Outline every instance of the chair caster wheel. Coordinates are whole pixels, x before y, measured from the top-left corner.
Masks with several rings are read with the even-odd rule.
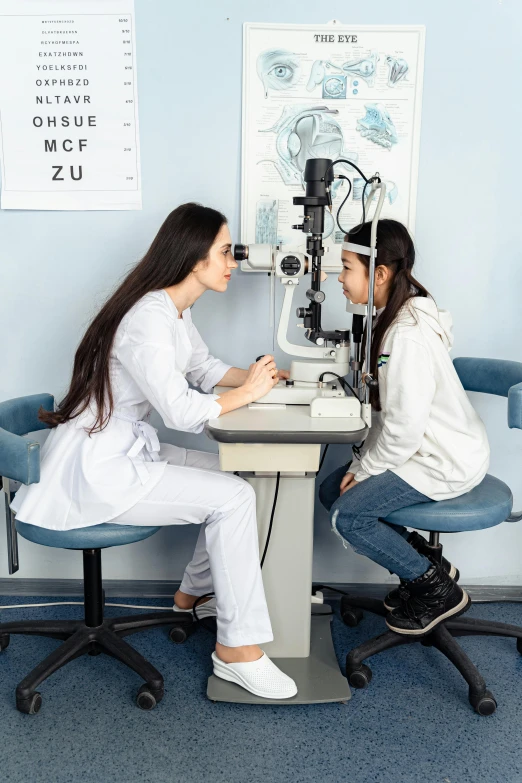
[[[496,711],[497,705],[496,701],[492,693],[488,689],[483,693],[477,695],[470,693],[469,698],[470,703],[478,714],[484,716],[492,715]]]
[[[40,710],[42,703],[42,698],[40,692],[34,692],[30,697],[23,699],[16,697],[16,707],[18,711],[25,714],[32,715],[37,714]]]
[[[153,690],[146,684],[139,689],[137,696],[137,706],[141,709],[147,711],[154,709],[162,699],[164,694],[163,688],[160,690]]]
[[[341,607],[340,611],[341,617],[345,625],[352,627],[357,627],[360,622],[363,618],[363,613],[361,609],[350,606],[348,603],[344,603],[341,600]]]
[[[347,662],[346,673],[349,683],[353,688],[360,689],[366,688],[370,684],[372,677],[372,671],[367,665],[363,664],[360,665],[356,668],[350,668]]]
[[[191,625],[185,625],[173,626],[169,631],[169,637],[172,642],[176,644],[181,644],[185,642],[191,636],[194,631],[194,623]]]
[[[10,640],[10,635],[8,634],[4,634],[0,635],[0,652],[4,651],[9,646]]]

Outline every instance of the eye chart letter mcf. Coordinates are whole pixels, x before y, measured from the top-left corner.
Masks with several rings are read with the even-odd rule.
[[[140,161],[133,0],[0,0],[0,157],[2,180],[1,205],[2,209],[69,210],[141,210]]]
[[[333,22],[326,25],[296,25],[244,24],[242,184],[242,242],[278,243],[298,247],[305,241],[302,234],[290,226],[301,222],[302,208],[292,205],[292,197],[304,194],[303,172],[307,158],[343,158],[355,162],[367,178],[378,172],[387,186],[387,196],[382,215],[402,221],[412,232],[414,227],[421,113],[425,28],[421,26],[351,26]],[[341,214],[341,227],[350,229],[361,220],[364,179],[348,164],[339,164],[334,171],[349,178],[353,188]],[[324,242],[333,250],[343,239],[343,233],[333,220],[349,189],[345,180],[336,180],[333,186],[334,213],[326,215]]]

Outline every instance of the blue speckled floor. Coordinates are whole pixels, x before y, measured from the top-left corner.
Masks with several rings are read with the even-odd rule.
[[[132,636],[130,641],[164,673],[166,696],[157,709],[146,714],[135,706],[134,697],[140,682],[132,672],[106,656],[80,658],[61,670],[40,687],[44,703],[37,717],[19,714],[14,707],[14,685],[59,642],[43,638],[13,637],[10,646],[0,657],[0,781],[7,783],[239,783],[447,783],[522,783],[522,661],[512,640],[472,638],[462,640],[463,646],[480,668],[499,704],[496,715],[481,719],[467,702],[467,687],[453,667],[435,650],[413,645],[388,651],[370,661],[374,676],[369,689],[355,692],[349,704],[308,707],[257,707],[211,703],[204,697],[213,641],[211,634],[201,630],[181,646],[173,646],[163,629]],[[368,615],[357,629],[348,629],[335,616],[333,628],[337,652],[341,662],[349,649],[382,629],[384,620]],[[522,623],[522,604],[490,605],[473,606],[471,613],[513,623]],[[2,621],[24,618],[77,616],[77,607],[2,612]],[[113,608],[107,613],[125,613]]]

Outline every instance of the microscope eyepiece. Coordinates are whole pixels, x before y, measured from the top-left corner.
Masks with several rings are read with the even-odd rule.
[[[240,244],[235,244],[233,254],[235,261],[242,261],[248,259],[249,251],[248,245]]]

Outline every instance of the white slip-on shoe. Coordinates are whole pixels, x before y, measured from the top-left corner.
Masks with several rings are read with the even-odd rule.
[[[216,603],[216,598],[212,596],[209,600],[196,606],[197,619],[214,618],[217,616]],[[173,611],[182,613],[193,614],[193,609],[181,609],[174,602],[173,607]]]
[[[258,660],[250,662],[232,663],[228,664],[224,662],[213,651],[212,656],[214,674],[218,677],[238,685],[257,696],[269,699],[288,699],[296,695],[298,690],[295,682],[275,665],[265,653]]]

